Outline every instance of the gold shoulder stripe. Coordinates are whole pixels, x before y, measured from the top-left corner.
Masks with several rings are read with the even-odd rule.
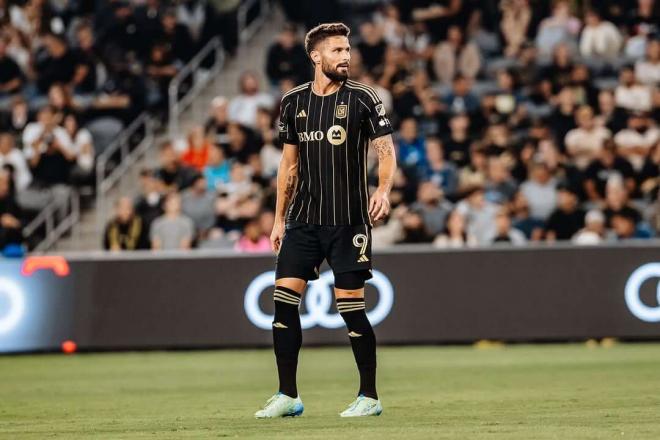
[[[367,93],[375,103],[378,103],[380,100],[379,96],[375,90],[369,86],[368,85],[353,81],[354,80],[348,80],[347,83],[348,86],[357,89],[361,90]]]
[[[292,94],[302,90],[308,86],[309,84],[309,82],[308,82],[296,87],[295,87],[287,92],[282,96],[282,100],[283,99]]]

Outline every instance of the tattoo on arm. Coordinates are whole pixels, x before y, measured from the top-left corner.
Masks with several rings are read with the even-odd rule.
[[[379,137],[372,141],[372,146],[376,151],[378,155],[379,161],[393,156],[394,152],[394,148],[392,139],[391,135]]]
[[[284,199],[287,204],[292,198],[294,194],[296,186],[297,180],[297,174],[290,172],[287,178],[284,195]]]

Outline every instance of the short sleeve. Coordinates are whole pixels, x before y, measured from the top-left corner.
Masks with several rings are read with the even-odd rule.
[[[295,127],[293,114],[295,110],[294,106],[289,96],[282,99],[279,126],[279,138],[282,143],[298,145],[297,133],[295,131]]]
[[[365,109],[364,117],[365,121],[365,125],[371,140],[392,133],[393,131],[390,120],[387,116],[385,108],[380,98],[374,90],[370,88],[369,92],[365,92],[364,97],[358,98]]]

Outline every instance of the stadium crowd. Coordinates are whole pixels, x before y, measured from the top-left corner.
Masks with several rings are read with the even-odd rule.
[[[114,140],[120,131],[146,109],[157,119],[165,119],[167,110],[167,86],[174,75],[200,48],[216,35],[220,35],[227,51],[232,54],[237,44],[235,17],[239,1],[223,1],[218,5],[200,0],[0,0],[0,183],[0,249],[23,242],[22,227],[51,201],[69,197],[72,187],[85,188],[89,194],[94,190],[93,170],[96,157]]]
[[[580,245],[655,237],[660,230],[659,178],[660,174],[660,63],[659,4],[653,0],[555,1],[515,0],[386,1],[375,8],[363,7],[346,17],[332,16],[343,7],[328,7],[323,21],[342,18],[353,28],[351,77],[376,88],[393,122],[399,166],[391,196],[393,212],[373,229],[373,247],[402,243],[431,243],[440,247],[461,247],[505,242],[520,245],[531,242],[571,241]],[[301,41],[305,28],[295,2],[283,2],[292,24],[286,26],[268,51],[265,63],[266,84],[260,84],[260,74],[245,71],[235,98],[217,97],[212,101],[209,119],[192,128],[184,141],[167,142],[161,146],[159,167],[142,172],[142,193],[136,202],[122,198],[104,234],[107,249],[214,247],[267,252],[273,220],[277,168],[281,150],[275,129],[280,95],[310,78],[311,67]],[[370,152],[369,183],[377,185],[377,158]]]

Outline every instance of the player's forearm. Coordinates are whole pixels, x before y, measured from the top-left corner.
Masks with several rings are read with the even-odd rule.
[[[394,176],[396,169],[396,157],[393,142],[391,135],[387,135],[378,138],[371,142],[377,153],[379,162],[378,170],[379,180],[378,189],[387,193],[389,193],[392,188]]]
[[[298,166],[297,162],[292,162],[283,158],[280,163],[278,171],[277,182],[276,218],[276,221],[284,221],[286,212],[295,192],[298,180]]]

